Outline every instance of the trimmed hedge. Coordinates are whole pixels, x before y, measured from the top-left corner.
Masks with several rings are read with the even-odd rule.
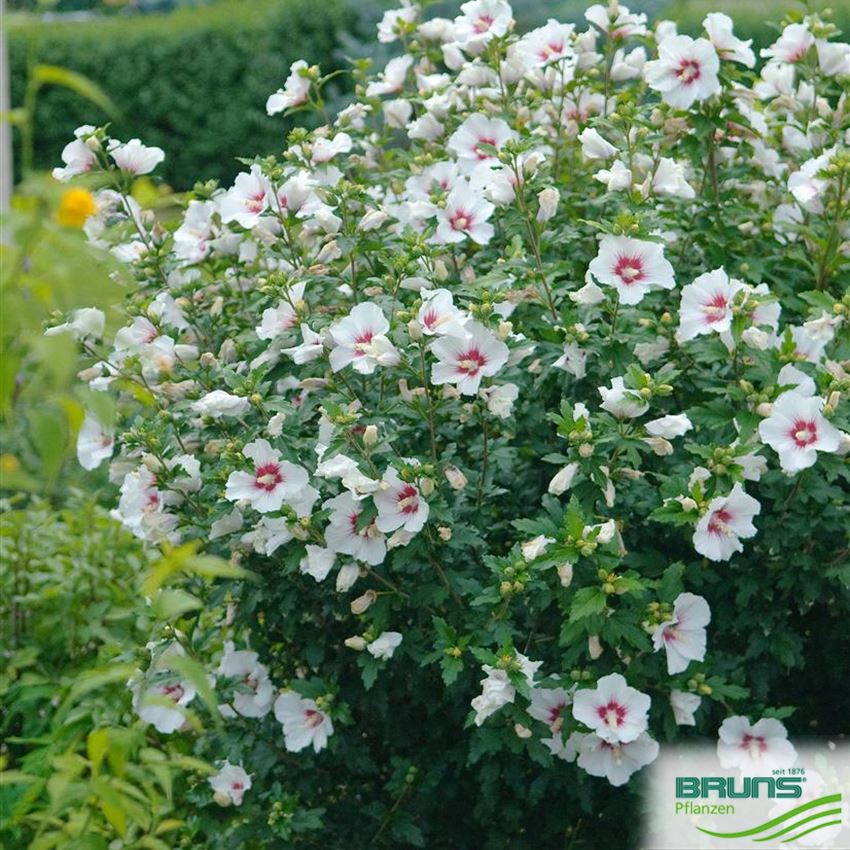
[[[345,0],[225,0],[209,6],[186,8],[170,14],[80,22],[13,24],[8,31],[13,105],[22,103],[29,51],[35,38],[38,61],[63,66],[84,74],[99,84],[123,113],[113,125],[116,137],[139,137],[147,144],[161,146],[168,154],[162,174],[175,189],[189,188],[197,180],[219,177],[226,182],[241,169],[235,158],[248,151],[262,153],[280,150],[292,123],[265,115],[265,98],[285,81],[290,63],[299,58],[321,64],[324,72],[339,66],[339,35],[352,27],[355,15]],[[60,163],[60,152],[80,123],[103,124],[108,118],[101,110],[70,91],[50,86],[39,94],[35,135],[35,166],[46,169]]]

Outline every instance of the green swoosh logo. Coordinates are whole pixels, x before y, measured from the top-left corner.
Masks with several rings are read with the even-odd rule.
[[[718,832],[698,827],[699,831],[711,836],[730,839],[752,836],[785,823],[798,815],[815,808],[828,804],[841,802],[841,794],[834,794],[825,796],[801,805],[772,820],[744,831],[728,833]],[[837,814],[841,814],[841,809],[834,809],[816,814],[792,825],[770,836],[753,840],[758,841],[765,841],[782,835],[806,823],[819,818]],[[815,826],[801,834],[789,839],[785,839],[782,843],[787,843],[824,826],[840,824],[840,820]]]

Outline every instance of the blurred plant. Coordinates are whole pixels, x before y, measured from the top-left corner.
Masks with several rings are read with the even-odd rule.
[[[38,850],[103,850],[117,834],[124,848],[166,850],[173,845],[173,832],[184,825],[177,812],[189,811],[182,799],[183,790],[211,795],[204,778],[215,770],[191,754],[191,748],[177,737],[161,745],[131,713],[131,694],[126,684],[148,653],[144,648],[152,632],[176,633],[164,621],[199,606],[182,586],[190,582],[197,593],[208,587],[208,577],[241,574],[222,562],[196,555],[194,547],[182,547],[154,561],[134,538],[90,501],[73,503],[72,508],[57,513],[43,500],[22,508],[19,500],[5,502],[0,528],[0,631],[8,655],[0,683],[1,730],[5,744],[0,759],[0,845]],[[195,680],[203,697],[204,669],[187,654],[180,673]],[[198,721],[187,711],[186,721],[198,727]],[[197,642],[193,653],[203,650],[204,642]]]
[[[43,336],[44,326],[54,312],[65,311],[83,296],[100,308],[117,301],[119,265],[109,254],[87,243],[81,229],[95,208],[94,196],[86,188],[60,189],[48,177],[33,176],[20,186],[11,211],[3,217],[4,242],[0,247],[0,437],[3,443],[2,489],[57,494],[60,472],[73,447],[73,439],[82,421],[82,398],[74,382],[73,342],[67,335]]]

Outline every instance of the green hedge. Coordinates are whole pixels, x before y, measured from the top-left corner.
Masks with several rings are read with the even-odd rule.
[[[145,143],[161,146],[168,154],[162,175],[176,188],[188,188],[197,180],[215,177],[229,179],[241,168],[234,158],[279,150],[291,125],[279,117],[269,118],[265,113],[265,98],[285,81],[290,63],[299,58],[321,63],[324,71],[339,65],[339,36],[353,25],[354,12],[345,0],[224,0],[208,6],[182,9],[171,14],[43,24],[13,22],[8,31],[13,104],[21,105],[28,60],[34,39],[39,62],[63,66],[84,74],[103,88],[123,114],[113,125],[116,137],[140,137]],[[74,93],[58,88],[42,89],[37,107],[35,164],[39,169],[58,165],[62,148],[71,138],[74,128],[82,123],[100,124],[108,119],[102,111]]]

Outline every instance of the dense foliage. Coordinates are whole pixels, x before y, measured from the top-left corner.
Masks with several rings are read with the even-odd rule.
[[[278,151],[292,122],[271,121],[262,108],[271,81],[285,78],[290,63],[299,56],[333,65],[341,31],[348,28],[355,15],[342,0],[323,2],[320,16],[309,0],[254,0],[247,15],[243,3],[226,1],[183,9],[170,14],[77,23],[24,24],[8,29],[13,104],[23,103],[28,64],[37,61],[70,69],[96,81],[121,111],[115,117],[62,88],[48,88],[38,100],[35,163],[40,169],[50,166],[68,134],[83,120],[96,125],[110,119],[115,133],[141,136],[150,142],[169,146],[170,156],[162,174],[173,187],[188,188],[196,180],[232,177],[238,170],[237,158],[247,150]]]
[[[746,758],[788,749],[785,732],[839,732],[850,694],[823,647],[847,648],[850,412],[850,163],[846,93],[850,49],[819,15],[790,19],[759,60],[725,15],[709,15],[697,39],[611,3],[589,7],[581,29],[555,22],[518,37],[505,0],[471,0],[455,19],[423,19],[417,5],[386,13],[377,38],[401,50],[376,76],[357,64],[355,102],[317,130],[295,129],[283,156],[250,158],[229,189],[199,184],[178,227],[162,224],[128,194],[134,178],[156,170],[165,152],[91,126],[79,128],[54,176],[97,186],[84,227],[95,246],[123,260],[135,280],[123,303],[125,326],[108,339],[100,310],[79,309],[47,334],[70,333],[80,341],[91,402],[76,445],[85,469],[108,463],[118,519],[139,538],[167,553],[142,585],[152,607],[149,651],[126,696],[153,741],[176,741],[219,769],[210,786],[195,785],[181,841],[191,847],[634,847],[628,781],[669,741],[734,728],[759,744]],[[327,74],[297,61],[280,91],[269,85],[268,113],[320,107]],[[209,554],[188,586],[169,583],[201,544]],[[830,706],[807,684],[814,679],[830,689]]]

